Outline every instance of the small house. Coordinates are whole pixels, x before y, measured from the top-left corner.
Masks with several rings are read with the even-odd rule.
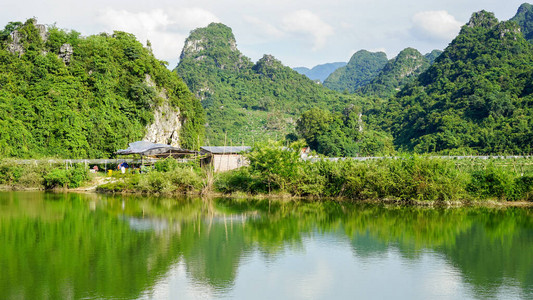
[[[215,172],[227,171],[241,167],[249,164],[248,160],[242,155],[243,152],[247,152],[251,150],[251,146],[205,146],[200,149],[200,153],[206,157],[202,161],[202,165],[212,165]]]

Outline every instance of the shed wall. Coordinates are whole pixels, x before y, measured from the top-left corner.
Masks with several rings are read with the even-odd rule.
[[[213,154],[213,161],[214,171],[217,172],[226,171],[238,168],[243,166],[247,166],[249,164],[246,158],[241,155],[237,154],[226,154],[222,155],[218,154]]]

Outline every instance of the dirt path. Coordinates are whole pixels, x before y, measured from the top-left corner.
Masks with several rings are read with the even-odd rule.
[[[105,177],[97,176],[90,182],[86,185],[75,189],[71,189],[69,190],[76,191],[95,191],[97,187],[104,184],[111,183],[118,181],[118,179],[117,178],[109,177]]]

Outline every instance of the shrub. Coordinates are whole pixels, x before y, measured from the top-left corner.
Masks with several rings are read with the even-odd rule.
[[[159,172],[152,172],[143,175],[139,178],[138,189],[143,192],[162,193],[169,192],[171,189],[171,183],[166,174]]]
[[[509,200],[514,201],[518,200],[522,200],[533,201],[533,176],[521,176],[523,177],[519,177],[514,180],[515,188],[514,190],[515,192]]]
[[[499,167],[490,164],[483,170],[474,170],[471,174],[471,179],[467,186],[467,190],[473,195],[478,198],[484,199],[489,198],[497,198],[501,199],[508,198],[515,198],[515,186],[512,173]]]
[[[251,188],[257,184],[255,184],[256,180],[252,176],[248,168],[240,168],[238,169],[218,174],[215,180],[214,185],[217,190],[224,193],[230,193],[238,191],[247,192],[257,192],[259,190]],[[263,192],[260,188],[259,191]]]
[[[43,182],[46,189],[51,189],[59,187],[77,188],[84,182],[89,179],[89,175],[88,171],[83,164],[76,164],[71,168],[67,170],[63,168],[55,168],[51,170],[44,175]]]
[[[193,170],[190,168],[178,168],[167,174],[171,184],[171,188],[175,191],[175,190],[184,191],[189,191],[198,190],[202,188],[203,182],[202,178]]]
[[[67,187],[67,182],[68,184],[70,180],[69,177],[69,172],[66,170],[62,168],[56,168],[54,169],[53,169],[44,176],[44,184],[46,189],[52,189],[58,187]]]
[[[169,172],[174,170],[178,167],[178,163],[174,158],[168,157],[170,158],[163,159],[158,160],[154,165],[155,169],[160,172]]]
[[[14,163],[10,161],[2,161],[0,164],[0,184],[10,184],[17,183],[24,171],[23,167]]]

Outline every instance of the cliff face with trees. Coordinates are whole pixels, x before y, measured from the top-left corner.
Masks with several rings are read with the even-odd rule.
[[[431,67],[384,105],[383,110],[377,110],[372,117],[385,129],[392,133],[398,147],[419,152],[461,153],[531,153],[533,142],[533,77],[533,46],[526,41],[518,25],[514,21],[499,22],[492,13],[482,11],[474,14],[468,23],[463,26],[460,33],[445,50]]]
[[[353,95],[345,95],[330,90],[319,85],[288,67],[270,55],[266,55],[255,64],[238,50],[235,38],[230,28],[222,24],[213,23],[206,27],[193,30],[186,41],[176,71],[183,79],[194,94],[200,98],[207,115],[206,134],[210,145],[251,143],[255,141],[267,139],[283,139],[288,134],[294,133],[296,120],[302,112],[314,107],[339,111],[349,104],[361,104],[363,99]]]
[[[203,139],[205,114],[199,102],[178,77],[166,68],[165,63],[154,58],[149,47],[145,47],[131,34],[120,32],[83,37],[77,31],[68,31],[36,24],[34,18],[24,22],[10,22],[0,34],[0,157],[43,157],[48,156],[71,157],[109,157],[114,151],[126,147],[128,143],[141,139],[151,131],[162,141],[189,148],[195,148]],[[157,134],[157,129],[165,120],[177,126],[164,134]]]

